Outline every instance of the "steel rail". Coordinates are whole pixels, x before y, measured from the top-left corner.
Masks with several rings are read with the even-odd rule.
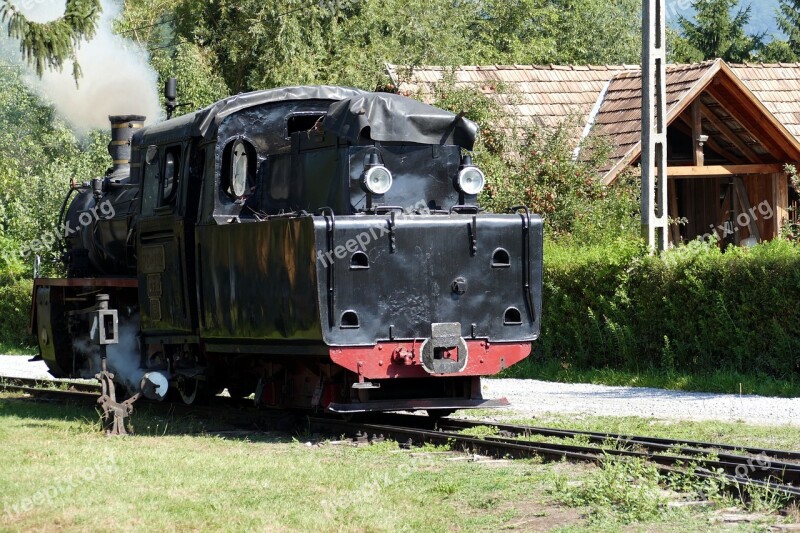
[[[459,427],[463,430],[479,426],[490,426],[509,433],[525,435],[537,435],[557,437],[564,437],[587,436],[591,442],[601,442],[611,440],[629,444],[642,444],[655,447],[662,446],[668,448],[680,448],[689,452],[710,453],[706,450],[716,450],[726,452],[739,452],[747,454],[791,461],[796,461],[800,466],[800,451],[777,450],[680,439],[674,439],[574,430],[564,430],[543,427],[515,425],[466,419],[446,419],[440,421],[451,427]]]
[[[6,391],[26,393],[32,396],[43,397],[51,397],[63,399],[69,399],[90,400],[96,403],[97,399],[100,398],[100,393],[74,390],[66,390],[50,388],[32,387],[25,385],[19,385],[4,383],[0,383],[0,391]]]
[[[99,384],[93,383],[78,382],[69,380],[49,379],[41,379],[0,376],[0,389],[15,390],[19,390],[26,387],[28,392],[33,390],[37,391],[66,390],[88,393],[99,393],[101,389]],[[60,389],[54,388],[57,387],[67,387]]]
[[[427,442],[438,444],[457,444],[474,452],[497,457],[528,458],[537,457],[553,460],[568,459],[601,464],[613,456],[635,458],[651,461],[661,474],[683,474],[708,479],[723,479],[740,490],[747,485],[765,487],[782,493],[794,499],[800,499],[800,487],[794,486],[783,480],[779,481],[774,477],[784,472],[790,472],[794,477],[800,470],[795,464],[795,469],[789,471],[764,467],[763,475],[751,476],[755,471],[749,470],[744,474],[736,473],[741,464],[722,461],[702,460],[681,456],[664,456],[651,453],[609,448],[534,442],[502,437],[477,437],[455,432],[371,423],[349,422],[327,418],[309,418],[309,423],[316,428],[337,431],[351,434],[355,431],[400,441]]]
[[[800,452],[796,451],[780,450],[678,439],[638,436],[577,430],[569,430],[553,428],[504,424],[499,422],[464,419],[441,418],[435,421],[429,418],[413,415],[392,414],[390,420],[399,425],[407,425],[411,427],[437,428],[441,429],[464,430],[483,426],[494,428],[502,434],[527,437],[535,436],[565,438],[585,437],[588,441],[600,444],[610,444],[637,446],[655,451],[668,451],[693,456],[715,455],[721,459],[735,460],[743,456],[749,456],[760,459],[766,459],[773,463],[779,463],[775,460],[785,461],[788,468],[800,468]]]

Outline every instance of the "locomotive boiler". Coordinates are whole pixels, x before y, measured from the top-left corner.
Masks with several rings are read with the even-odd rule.
[[[113,166],[104,177],[73,186],[63,212],[65,278],[35,280],[31,325],[50,372],[57,377],[110,375],[130,393],[162,398],[169,390],[189,404],[227,388],[232,396],[253,396],[259,405],[292,408],[318,408],[341,413],[408,409],[440,414],[463,408],[505,405],[506,400],[486,400],[481,397],[480,377],[495,374],[527,357],[541,327],[542,220],[522,207],[504,215],[481,212],[477,199],[486,178],[470,157],[478,126],[463,117],[399,95],[323,85],[274,89],[233,96],[194,113],[144,127],[144,116],[111,116]]]

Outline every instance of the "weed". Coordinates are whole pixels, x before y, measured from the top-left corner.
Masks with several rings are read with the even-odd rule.
[[[766,486],[748,485],[743,489],[742,500],[743,506],[748,510],[753,512],[774,513],[786,509],[790,501],[789,496]]]
[[[608,456],[607,455],[601,467],[589,479],[576,488],[567,487],[563,492],[563,500],[573,505],[588,506],[593,518],[600,519],[611,517],[625,523],[657,519],[661,515],[666,503],[661,493],[658,470],[652,465],[640,460],[624,460]]]
[[[715,501],[721,501],[727,498],[728,495],[727,490],[730,486],[730,482],[724,475],[722,468],[712,472],[710,477],[699,477],[693,474],[697,468],[697,463],[693,461],[686,464],[677,463],[675,466],[683,471],[674,471],[665,476],[665,480],[668,487],[680,493],[685,493],[702,500]]]
[[[464,429],[459,433],[466,435],[477,437],[495,436],[499,434],[499,430],[493,426],[489,426],[482,425]]]

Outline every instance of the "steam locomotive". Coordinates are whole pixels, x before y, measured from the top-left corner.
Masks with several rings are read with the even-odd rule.
[[[318,408],[344,414],[391,410],[423,410],[443,414],[455,409],[503,405],[508,401],[482,399],[479,377],[493,375],[527,357],[541,327],[542,220],[522,206],[508,214],[485,214],[476,202],[486,178],[470,157],[478,127],[469,119],[399,95],[328,86],[303,86],[267,90],[230,97],[199,111],[145,127],[142,116],[113,116],[110,150],[114,165],[103,177],[72,186],[61,213],[66,278],[35,280],[31,326],[50,371],[55,377],[97,376],[107,380],[114,409],[114,381],[131,393],[162,399],[169,391],[189,404],[227,388],[232,396],[253,396],[259,405],[289,408]]]

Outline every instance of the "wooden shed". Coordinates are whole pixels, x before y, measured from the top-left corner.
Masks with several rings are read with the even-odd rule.
[[[730,65],[720,60],[691,65],[671,65],[667,70],[669,214],[672,219],[671,238],[674,244],[716,233],[723,241],[740,244],[773,239],[790,217],[799,199],[790,186],[783,165],[800,163],[800,65]],[[401,92],[426,92],[451,74],[457,85],[473,84],[505,106],[508,112],[525,122],[550,127],[570,117],[579,117],[580,126],[575,131],[576,157],[580,157],[581,140],[589,135],[601,136],[611,143],[613,153],[598,178],[610,186],[628,166],[638,167],[641,153],[641,72],[639,66],[502,66],[446,68],[424,67],[407,70],[388,65],[389,74]],[[497,89],[515,93],[511,99]]]

